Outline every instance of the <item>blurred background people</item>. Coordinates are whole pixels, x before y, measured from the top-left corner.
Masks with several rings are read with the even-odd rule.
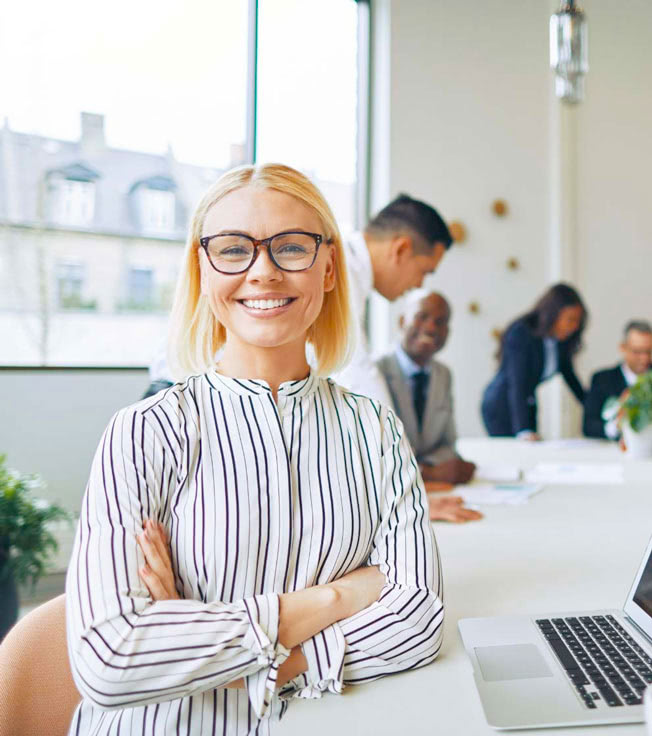
[[[573,357],[579,349],[588,314],[580,296],[574,288],[563,282],[549,288],[529,312],[513,321],[503,333],[498,356],[500,362],[498,372],[484,392],[481,409],[485,426],[490,436],[516,436],[524,439],[537,440],[537,407],[535,391],[539,384],[559,372],[577,399],[583,403],[584,390],[573,368]]]
[[[475,465],[462,459],[455,451],[456,435],[453,403],[451,371],[445,365],[435,360],[434,355],[444,347],[448,336],[451,310],[447,301],[441,294],[415,291],[409,297],[399,320],[401,335],[400,342],[392,352],[380,358],[376,364],[386,382],[395,410],[402,422],[419,464],[427,489],[448,490],[455,484],[468,482],[473,476]],[[448,497],[433,497],[431,493],[429,497],[431,518],[461,521],[482,518],[478,512],[462,507],[460,498],[454,501]]]
[[[447,226],[439,214],[432,206],[401,193],[374,216],[362,232],[354,233],[344,241],[350,288],[350,303],[358,330],[356,348],[352,359],[344,369],[333,377],[336,382],[353,391],[391,405],[391,399],[384,379],[373,359],[365,335],[365,310],[367,301],[373,289],[390,301],[396,300],[407,291],[421,286],[426,275],[434,272],[453,241]]]
[[[612,397],[620,397],[637,379],[641,375],[649,371],[652,364],[652,327],[648,321],[640,320],[631,320],[625,327],[620,348],[622,362],[611,368],[595,372],[592,377],[590,388],[585,397],[584,409],[583,432],[588,437],[618,439],[620,432],[616,420],[605,421],[602,417],[602,410],[607,400]]]

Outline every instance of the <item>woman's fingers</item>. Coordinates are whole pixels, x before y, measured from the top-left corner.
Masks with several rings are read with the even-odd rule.
[[[147,564],[139,569],[139,574],[146,586],[152,598],[157,601],[170,599],[168,592],[159,578]]]
[[[170,561],[170,556],[167,536],[164,528],[160,523],[149,520],[146,520],[145,525],[145,531],[148,533],[150,540],[156,548],[160,558],[168,562]]]
[[[137,536],[137,540],[144,554],[147,563],[150,567],[163,582],[174,581],[174,575],[167,547],[161,548],[160,544],[157,544],[156,535],[147,528],[144,532]]]
[[[143,525],[144,531],[136,537],[145,557],[145,565],[140,572],[140,576],[146,584],[150,593],[155,600],[179,599],[175,584],[175,578],[165,531],[163,526],[150,520],[144,520]]]

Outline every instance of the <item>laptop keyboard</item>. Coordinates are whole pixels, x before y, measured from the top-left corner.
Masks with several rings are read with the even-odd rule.
[[[538,619],[536,623],[587,707],[594,710],[597,706],[596,702],[601,700],[611,707],[641,704],[643,693],[648,683],[652,683],[652,660],[612,615]]]

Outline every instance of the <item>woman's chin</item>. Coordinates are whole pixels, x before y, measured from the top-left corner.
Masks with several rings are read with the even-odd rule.
[[[251,332],[241,333],[238,337],[241,343],[252,348],[267,349],[281,348],[296,342],[303,336],[299,334],[281,333],[271,333],[270,329],[260,333],[252,334]]]

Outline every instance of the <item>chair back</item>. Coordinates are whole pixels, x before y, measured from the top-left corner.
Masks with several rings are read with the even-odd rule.
[[[63,736],[67,734],[75,709],[81,699],[73,680],[69,663],[66,640],[65,607],[65,595],[61,595],[36,608],[19,621],[8,633],[0,646],[0,736]]]

